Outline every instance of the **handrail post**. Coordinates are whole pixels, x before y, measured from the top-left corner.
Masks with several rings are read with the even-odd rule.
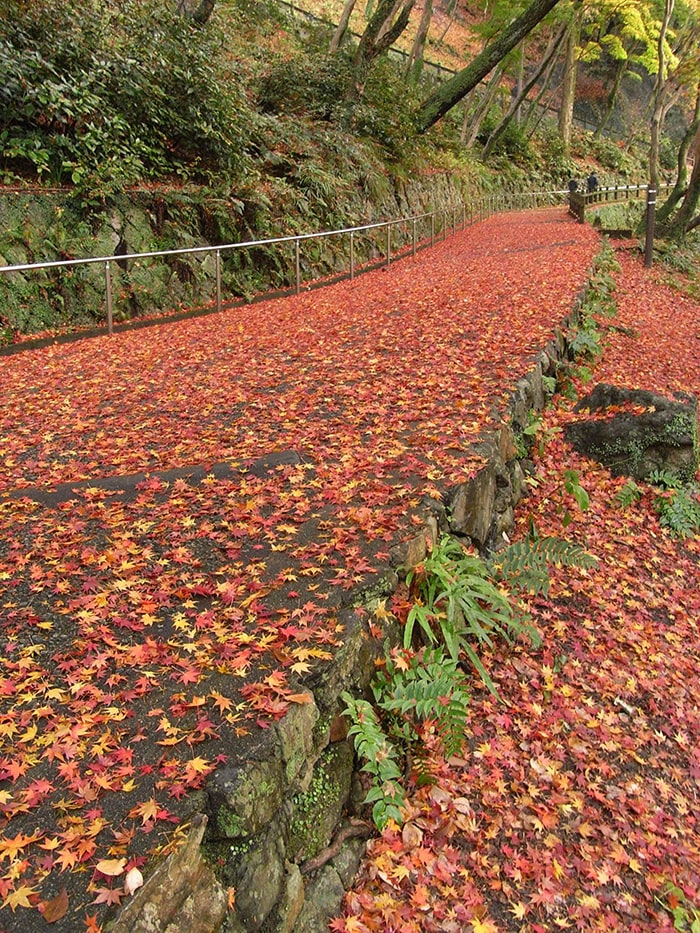
[[[416,254],[416,219],[414,216],[412,219],[412,255],[415,256]]]
[[[463,230],[466,226],[466,204],[463,200],[462,203],[462,228]]]
[[[447,237],[448,213],[447,209],[444,209],[443,214],[443,239],[444,241]]]
[[[431,213],[431,248],[434,244],[435,240],[435,214],[433,210]]]
[[[646,216],[646,234],[645,243],[644,266],[650,268],[653,262],[653,245],[655,229],[656,189],[650,185],[647,189]]]
[[[387,223],[387,236],[386,259],[386,264],[387,268],[391,265],[391,223]]]
[[[299,240],[295,238],[295,293],[298,294],[300,293],[300,251]]]
[[[350,277],[353,281],[355,273],[354,250],[354,231],[350,231]]]
[[[108,259],[105,263],[105,277],[106,299],[107,323],[108,334],[113,335],[113,314],[110,263]]]
[[[217,248],[215,255],[216,283],[216,308],[217,312],[221,312],[221,251]]]

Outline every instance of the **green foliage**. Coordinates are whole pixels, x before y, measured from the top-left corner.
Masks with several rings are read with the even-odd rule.
[[[446,755],[452,755],[460,751],[464,742],[468,700],[467,682],[455,659],[446,656],[440,647],[431,649],[427,648],[417,655],[410,658],[407,668],[405,657],[401,658],[401,665],[387,653],[385,670],[380,670],[372,689],[376,702],[380,709],[397,717],[392,728],[393,733],[403,735],[410,741],[416,741],[417,735],[414,720],[434,720]]]
[[[666,490],[672,490],[680,488],[681,482],[677,474],[669,470],[661,469],[657,469],[649,474],[648,480],[651,485],[659,487]]]
[[[261,107],[267,112],[305,114],[315,119],[326,120],[337,118],[350,80],[351,62],[345,54],[322,54],[306,57],[285,58],[272,64],[267,73],[259,83],[258,94]]]
[[[451,658],[456,661],[464,654],[477,670],[487,688],[497,697],[497,691],[477,652],[482,646],[493,647],[497,638],[502,638],[510,643],[525,633],[535,645],[539,639],[533,628],[517,617],[507,595],[494,583],[487,563],[476,555],[468,554],[455,538],[445,536],[434,547],[423,563],[409,572],[407,580],[416,600],[408,615],[404,632],[404,647],[412,646],[414,633],[419,633],[427,644],[444,644]]]
[[[579,363],[596,362],[603,353],[597,318],[602,317],[615,317],[616,307],[614,298],[615,282],[612,273],[620,269],[608,241],[604,241],[604,245],[597,257],[580,307],[578,323],[569,330],[568,338],[570,349],[574,357]]]
[[[116,189],[146,177],[174,175],[203,179],[215,174],[234,177],[246,164],[245,97],[240,79],[221,70],[221,36],[213,26],[198,29],[189,18],[177,14],[175,3],[167,6],[156,0],[126,0],[122,3],[88,0],[79,7],[56,0],[39,0],[30,4],[10,0],[0,41],[0,101],[3,107],[0,128],[4,172],[32,173],[55,184],[74,183],[84,194],[85,204],[105,199]]]
[[[352,723],[348,733],[353,739],[356,753],[364,762],[362,770],[370,774],[372,781],[372,786],[365,799],[365,803],[372,803],[372,814],[376,826],[381,830],[391,818],[401,824],[401,808],[405,801],[405,792],[401,783],[402,774],[399,764],[401,754],[399,748],[390,741],[381,724],[374,708],[367,700],[353,698],[351,694],[345,692],[340,696],[346,705],[344,713]]]
[[[696,485],[689,485],[684,487],[670,490],[665,494],[656,498],[654,505],[659,517],[661,525],[667,528],[675,537],[686,538],[695,535],[700,529],[700,501],[698,497],[700,490]]]
[[[423,650],[416,655],[402,654],[394,657],[387,651],[385,669],[379,672],[372,686],[375,706],[346,692],[341,697],[345,704],[344,713],[352,723],[349,734],[353,739],[357,755],[364,763],[362,769],[371,775],[372,784],[364,802],[371,803],[373,819],[380,831],[390,819],[402,823],[401,809],[405,800],[400,763],[409,753],[419,762],[425,762],[420,735],[420,723],[433,722],[446,754],[450,755],[459,751],[464,743],[467,708],[469,697],[465,678],[454,659],[447,657],[441,648]]]
[[[619,508],[626,509],[636,502],[640,500],[642,493],[641,489],[633,479],[628,479],[615,496],[615,501]]]
[[[543,537],[531,536],[511,544],[489,560],[488,565],[495,579],[501,581],[511,590],[520,590],[536,595],[548,596],[550,585],[549,566],[589,569],[597,565],[597,560],[576,543],[552,536]]]
[[[656,901],[666,910],[670,913],[673,919],[673,929],[679,933],[700,933],[700,908],[688,899],[681,888],[669,882],[661,898],[655,897]]]

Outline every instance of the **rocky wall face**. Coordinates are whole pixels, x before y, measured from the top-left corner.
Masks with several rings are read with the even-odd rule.
[[[19,265],[77,258],[117,256],[110,264],[113,313],[116,323],[188,308],[212,307],[216,298],[216,252],[120,261],[122,255],[232,243],[288,235],[290,229],[308,232],[339,228],[338,216],[320,217],[313,228],[288,205],[278,205],[280,219],[275,219],[268,205],[264,213],[234,197],[213,197],[209,191],[194,189],[189,191],[146,189],[116,195],[109,207],[88,216],[68,191],[0,194],[0,265]],[[0,329],[25,335],[48,330],[105,325],[107,311],[104,263],[79,267],[0,274]],[[460,180],[447,172],[424,181],[387,178],[381,202],[366,202],[361,192],[349,192],[343,221],[347,226],[449,208],[463,197]],[[266,249],[222,251],[221,276],[223,301],[248,300],[260,292],[293,287],[295,280],[294,251],[285,246]],[[304,280],[345,273],[349,268],[349,237],[321,239],[301,250],[301,273]],[[381,245],[359,237],[354,244],[356,265],[380,256],[386,235]],[[408,226],[393,233],[393,251],[409,245],[413,233]]]

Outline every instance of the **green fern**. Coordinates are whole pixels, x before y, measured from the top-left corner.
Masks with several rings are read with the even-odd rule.
[[[508,597],[494,582],[489,566],[480,557],[467,553],[457,539],[447,536],[435,545],[423,564],[409,572],[406,580],[417,598],[408,615],[404,632],[404,647],[411,647],[415,631],[421,631],[425,643],[433,645],[443,643],[453,661],[465,656],[472,663],[490,692],[498,698],[498,693],[478,654],[478,649],[484,646],[493,647],[498,637],[511,643],[525,633],[536,646],[540,642],[536,631],[516,615]]]
[[[663,469],[658,469],[651,472],[648,477],[648,482],[652,485],[666,490],[677,489],[681,487],[682,483],[677,474],[669,470]]]
[[[344,713],[352,722],[348,734],[353,740],[356,753],[364,762],[362,770],[371,774],[372,785],[363,802],[372,804],[372,815],[376,826],[381,830],[391,818],[400,824],[402,820],[401,809],[405,802],[405,792],[401,782],[402,774],[399,764],[401,752],[388,738],[372,705],[364,699],[357,699],[345,691],[341,696],[346,705]]]
[[[698,493],[697,487],[691,486],[672,490],[668,494],[657,497],[654,504],[659,515],[659,519],[662,526],[668,528],[675,537],[685,538],[693,536],[700,530],[700,502],[697,497]]]
[[[502,581],[511,589],[547,596],[550,588],[549,566],[574,567],[581,569],[590,569],[597,565],[597,560],[578,544],[553,536],[541,537],[532,536],[514,543],[500,551],[489,561],[489,566],[495,578]]]
[[[469,697],[466,680],[456,661],[438,649],[427,649],[411,660],[408,669],[399,667],[388,657],[386,669],[378,674],[373,689],[377,705],[388,713],[398,713],[402,717],[416,718],[422,721],[434,719],[447,756],[459,752],[464,742]]]
[[[624,509],[628,508],[641,499],[642,491],[633,479],[628,479],[626,483],[621,488],[617,493],[614,500],[618,507]]]
[[[353,739],[356,753],[364,763],[361,769],[371,775],[372,785],[363,802],[371,803],[373,819],[380,831],[391,818],[400,824],[402,820],[401,809],[405,801],[400,763],[410,751],[419,784],[430,779],[430,758],[420,738],[418,723],[433,720],[446,755],[458,753],[464,744],[469,696],[466,679],[457,662],[446,656],[442,648],[425,650],[413,656],[401,655],[401,664],[387,652],[385,669],[379,672],[372,686],[376,706],[363,699],[356,699],[346,692],[341,697],[345,703],[344,713],[352,722],[348,733]]]

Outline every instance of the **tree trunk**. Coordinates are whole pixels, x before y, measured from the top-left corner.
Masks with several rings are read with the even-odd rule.
[[[500,80],[505,69],[505,63],[501,62],[492,75],[487,86],[484,91],[477,107],[476,113],[472,118],[467,132],[463,132],[462,137],[462,142],[467,148],[471,148],[475,142],[482,124],[491,107],[499,88]]]
[[[649,160],[649,189],[650,195],[647,202],[645,245],[645,267],[651,267],[653,259],[653,242],[655,230],[655,206],[659,183],[659,158],[660,136],[665,112],[664,101],[666,86],[666,66],[664,50],[669,23],[673,10],[675,0],[665,0],[665,12],[658,39],[658,68],[653,95],[654,105],[651,124],[651,138]]]
[[[682,204],[669,227],[667,234],[677,239],[682,239],[686,233],[700,225],[700,217],[696,216],[700,202],[700,134],[696,138],[694,150],[695,161],[686,193]]]
[[[565,152],[568,153],[570,147],[573,123],[573,114],[576,86],[577,70],[576,51],[580,35],[581,13],[576,13],[570,25],[567,42],[565,61],[565,71],[562,86],[562,95],[559,113],[559,132],[563,142]]]
[[[487,159],[493,150],[494,146],[500,139],[518,111],[522,102],[527,96],[530,91],[539,80],[556,54],[566,34],[567,27],[563,26],[551,41],[541,62],[531,77],[522,85],[518,94],[499,124],[490,135],[483,150],[483,158]]]
[[[339,21],[330,43],[329,50],[331,53],[337,51],[340,46],[347,31],[350,19],[357,0],[347,0],[344,7]]]
[[[437,122],[493,69],[557,4],[560,0],[536,0],[518,17],[466,67],[440,86],[433,94],[422,103],[416,115],[416,124],[419,132],[424,132]]]
[[[200,26],[205,25],[208,21],[215,7],[215,0],[201,0],[199,5],[192,15],[193,22]]]
[[[677,158],[677,173],[674,188],[657,214],[657,221],[661,224],[665,224],[671,216],[674,210],[685,194],[688,184],[688,155],[700,131],[700,87],[697,93],[693,117],[680,145]]]
[[[433,0],[424,0],[424,8],[416,35],[409,56],[406,67],[406,76],[411,79],[414,83],[418,81],[423,67],[423,59],[425,46],[432,18],[433,8]]]
[[[628,59],[620,59],[617,64],[613,84],[607,99],[605,112],[601,118],[594,134],[594,138],[600,138],[606,129],[613,112],[622,80],[627,70],[628,63]]]
[[[372,62],[392,45],[405,29],[408,23],[415,0],[380,0],[368,23],[359,43],[353,64],[353,74],[347,97],[351,101],[361,98],[368,77]]]

